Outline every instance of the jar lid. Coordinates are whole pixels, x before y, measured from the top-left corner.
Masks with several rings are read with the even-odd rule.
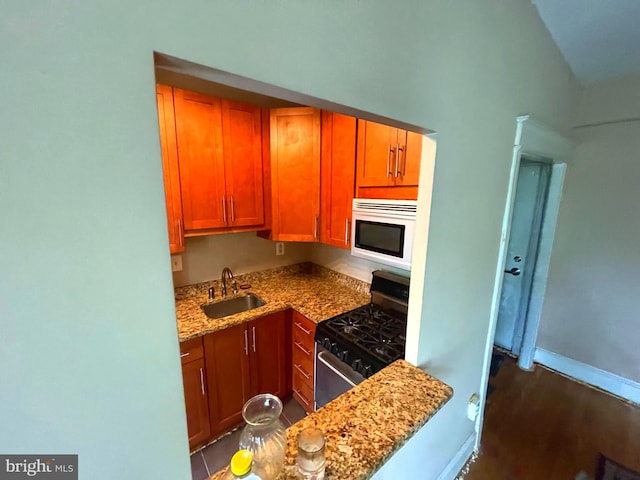
[[[230,468],[232,473],[237,476],[242,476],[246,474],[251,470],[252,459],[252,453],[248,450],[238,450],[233,456],[230,463]]]

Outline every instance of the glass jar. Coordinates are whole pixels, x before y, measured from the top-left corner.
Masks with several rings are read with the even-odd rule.
[[[262,478],[266,480],[274,479],[280,472],[284,465],[286,445],[286,435],[285,428],[280,420],[282,409],[282,403],[278,397],[270,394],[260,394],[248,400],[244,405],[242,414],[246,424],[241,434],[239,445],[240,449],[245,449],[252,452],[255,471]]]

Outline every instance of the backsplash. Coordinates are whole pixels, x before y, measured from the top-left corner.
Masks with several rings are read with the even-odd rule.
[[[174,287],[196,284],[220,278],[222,269],[227,266],[233,271],[234,275],[280,267],[308,261],[311,257],[311,249],[313,244],[292,242],[285,243],[285,255],[275,256],[275,242],[258,237],[254,231],[245,233],[223,234],[189,238],[185,238],[185,252],[181,253],[183,270],[173,274]]]
[[[335,271],[323,266],[308,262],[311,267],[311,273],[318,276],[331,278],[344,285],[361,293],[368,294],[370,289],[370,283],[357,279],[340,272]]]
[[[234,277],[238,285],[259,283],[264,278],[273,276],[274,274],[293,273],[299,273],[330,278],[345,286],[361,293],[368,294],[370,287],[369,283],[359,280],[310,262],[303,262],[297,264],[265,270],[236,275]],[[180,300],[191,297],[196,296],[206,295],[210,287],[214,287],[215,292],[220,292],[221,280],[211,280],[190,285],[181,286],[175,287],[175,296],[176,300]]]

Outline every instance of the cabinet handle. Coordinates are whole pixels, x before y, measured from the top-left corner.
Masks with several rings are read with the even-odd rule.
[[[348,245],[349,243],[349,219],[345,219],[345,245]]]
[[[315,217],[314,230],[314,239],[318,239],[318,231],[319,217],[317,216]]]
[[[400,150],[401,152],[400,145],[396,143],[395,165],[395,170],[394,177],[398,177],[399,168],[400,156]]]
[[[397,164],[396,168],[397,172],[396,176],[401,175],[399,176],[404,176],[404,174],[406,170],[406,145],[402,146],[398,145]],[[400,152],[404,153],[403,158],[403,170],[399,170],[399,164],[401,159],[400,156]]]
[[[390,173],[391,175],[390,166],[390,160],[392,148],[391,144],[389,144],[388,149],[387,165],[386,170],[387,168],[387,173],[386,177],[389,178]]]
[[[180,246],[184,246],[184,240],[182,228],[182,223],[181,219],[178,219],[178,224],[179,240],[179,244]]]
[[[230,199],[231,218],[231,222],[234,223],[235,223],[235,218],[234,203],[233,196],[231,196]]]
[[[298,342],[295,342],[295,346],[299,348],[305,355],[309,356],[311,355],[311,351],[308,350]]]
[[[247,331],[245,328],[244,332],[245,348],[245,355],[248,356],[248,340]]]
[[[294,390],[294,391],[300,398],[305,404],[307,406],[309,406],[309,402],[306,398],[299,390],[295,389]]]
[[[294,325],[304,332],[307,335],[311,335],[311,330],[308,330],[303,327],[301,323],[297,322],[294,322]]]
[[[253,351],[255,354],[256,350],[256,329],[254,325],[252,328],[253,346]]]
[[[227,223],[226,203],[224,195],[222,198],[223,220],[223,223]]]
[[[204,377],[203,370],[204,369],[200,368],[200,372],[201,388],[202,395],[204,396],[205,394]]]
[[[184,352],[186,353],[181,353],[180,356],[180,358],[184,358],[190,355],[190,352]]]
[[[311,375],[304,370],[301,366],[302,365],[295,364],[294,366],[306,379],[310,379],[311,377]]]

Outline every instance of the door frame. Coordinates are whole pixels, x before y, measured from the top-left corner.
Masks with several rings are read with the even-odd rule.
[[[528,319],[530,304],[533,297],[535,275],[538,271],[537,264],[539,257],[539,247],[543,239],[542,227],[546,214],[547,203],[549,199],[549,188],[553,163],[549,158],[535,158],[521,151],[517,179],[519,183],[523,165],[542,165],[542,170],[539,181],[544,183],[538,186],[533,222],[529,238],[536,237],[538,241],[534,244],[530,243],[526,251],[522,251],[527,261],[522,266],[523,271],[522,279],[523,285],[519,301],[518,316],[515,321],[512,339],[511,352],[520,358],[524,344],[524,336],[526,332],[526,327],[531,325]],[[498,317],[496,321],[496,330],[500,320],[500,310],[498,310]],[[518,189],[516,185],[514,204],[518,195]],[[507,242],[507,252],[511,239],[511,234]],[[510,225],[513,226],[513,213],[510,219]],[[504,287],[504,275],[501,291],[501,298]],[[505,258],[505,264],[509,259]],[[532,258],[532,264],[528,260]]]
[[[481,395],[478,415],[475,422],[476,436],[476,451],[480,445],[486,400],[490,366],[504,275],[514,202],[521,157],[524,155],[531,159],[546,159],[553,163],[549,184],[546,211],[542,222],[541,237],[530,298],[532,299],[528,310],[519,362],[521,368],[530,369],[532,365],[550,261],[551,249],[556,226],[559,206],[567,163],[574,150],[574,144],[553,129],[532,119],[530,115],[516,117],[516,133],[514,143],[511,168],[500,239],[499,252],[496,268],[489,327],[485,348],[483,370],[480,386]]]

